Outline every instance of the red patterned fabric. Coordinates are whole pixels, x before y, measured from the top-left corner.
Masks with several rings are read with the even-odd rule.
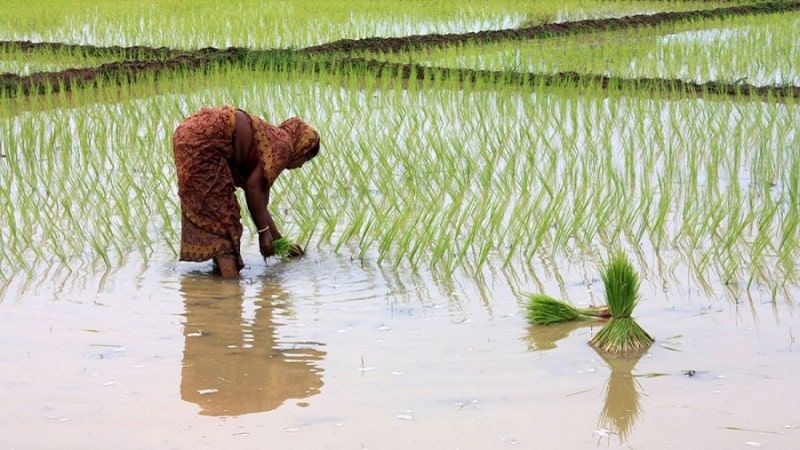
[[[178,193],[181,201],[182,219],[180,261],[205,261],[217,256],[228,255],[235,257],[241,269],[243,265],[239,250],[242,231],[240,208],[235,195],[236,184],[228,160],[234,151],[232,142],[235,123],[235,109],[228,107],[216,108],[205,108],[188,118],[177,127],[173,135],[173,149],[178,178]]]
[[[188,118],[177,127],[173,135],[173,149],[178,179],[178,193],[181,203],[182,219],[180,261],[204,261],[221,256],[232,256],[237,260],[239,269],[243,267],[240,251],[240,244],[243,228],[241,222],[240,206],[235,195],[235,189],[243,186],[246,176],[233,162],[233,138],[236,125],[236,110],[228,105],[220,108],[205,108]],[[316,130],[298,118],[290,118],[277,127],[247,112],[254,133],[253,158],[260,159],[260,165],[270,186],[291,161],[299,156],[307,155],[310,150],[319,148],[319,136]]]

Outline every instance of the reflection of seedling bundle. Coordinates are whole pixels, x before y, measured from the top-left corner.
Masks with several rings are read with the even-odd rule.
[[[637,353],[646,350],[655,340],[633,320],[631,315],[638,301],[639,278],[624,253],[620,252],[613,256],[603,269],[601,276],[605,286],[606,301],[611,318],[595,336],[590,340],[590,344],[598,350],[610,353],[625,354]]]
[[[302,247],[298,244],[291,242],[287,237],[283,237],[273,241],[272,245],[276,256],[283,258],[288,258],[300,256],[304,254]]]
[[[609,317],[608,308],[603,306],[593,306],[586,308],[578,308],[568,303],[553,298],[543,294],[526,294],[529,300],[527,307],[527,319],[534,324],[547,325],[574,320],[586,320]]]
[[[598,352],[601,357],[609,366],[611,372],[606,387],[606,398],[598,421],[600,427],[618,433],[620,445],[627,440],[635,424],[642,414],[642,410],[639,400],[640,394],[637,388],[638,384],[632,373],[642,354],[634,356],[621,356],[610,355]]]

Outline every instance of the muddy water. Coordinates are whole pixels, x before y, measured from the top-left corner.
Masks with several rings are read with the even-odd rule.
[[[379,267],[370,255],[362,260],[313,248],[303,260],[262,264],[253,245],[249,246],[242,281],[223,281],[207,275],[210,265],[175,264],[171,254],[155,254],[148,262],[129,260],[112,272],[77,267],[69,274],[48,273],[32,279],[16,278],[3,287],[0,308],[0,389],[6,411],[0,418],[0,448],[15,448],[349,448],[793,448],[800,439],[800,352],[796,287],[777,294],[755,292],[748,298],[731,301],[723,290],[707,292],[672,281],[645,279],[636,320],[658,340],[641,358],[622,360],[600,356],[586,343],[598,327],[590,324],[530,328],[518,292],[534,290],[533,274],[501,272],[498,264],[489,264],[483,278]],[[602,296],[600,284],[570,261],[556,261],[559,276],[541,276],[553,268],[533,267],[548,293],[565,292],[574,303],[587,303]]]

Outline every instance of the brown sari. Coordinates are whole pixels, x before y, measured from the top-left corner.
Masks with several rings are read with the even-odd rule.
[[[243,187],[247,177],[233,161],[233,144],[236,121],[235,108],[228,106],[217,108],[205,108],[188,118],[177,127],[173,135],[173,149],[178,180],[178,193],[181,203],[182,219],[180,261],[204,261],[221,256],[232,256],[236,258],[239,269],[243,267],[240,249],[242,230],[240,207],[235,194],[236,187]],[[269,186],[295,156],[307,154],[311,149],[319,147],[319,135],[313,128],[298,118],[291,118],[276,127],[251,114],[247,114],[254,132],[253,158],[259,158]]]

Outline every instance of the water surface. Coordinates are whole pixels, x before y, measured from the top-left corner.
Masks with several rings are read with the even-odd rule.
[[[301,260],[260,262],[253,245],[245,251],[246,268],[240,281],[224,281],[206,274],[211,265],[175,263],[171,254],[156,254],[147,265],[132,259],[111,274],[85,268],[58,285],[39,280],[19,290],[12,280],[0,305],[0,383],[9,412],[0,421],[6,448],[87,448],[110,442],[120,448],[249,447],[298,448],[562,448],[623,447],[652,448],[791,448],[800,436],[797,401],[798,381],[796,289],[774,299],[766,293],[730,302],[674,282],[669,289],[645,279],[636,320],[657,339],[651,350],[637,359],[617,359],[596,353],[587,343],[599,325],[577,324],[537,328],[526,324],[520,292],[534,290],[532,276],[521,272],[511,276],[498,269],[502,262],[491,261],[482,279],[383,268],[370,259],[313,249]],[[585,277],[585,269],[562,259],[557,277],[542,276],[545,290],[556,293],[563,288],[574,303],[588,303],[603,297],[599,280]],[[543,275],[554,268],[536,267]]]

